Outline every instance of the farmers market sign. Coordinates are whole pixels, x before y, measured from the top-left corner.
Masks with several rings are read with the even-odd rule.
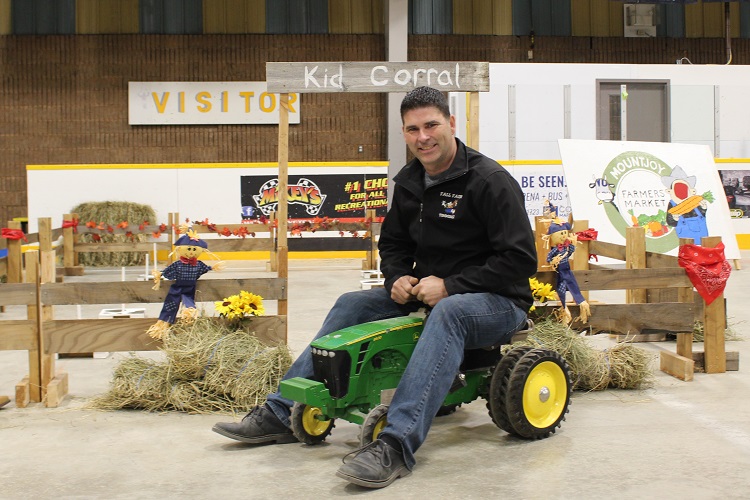
[[[607,216],[615,229],[624,237],[628,226],[643,227],[651,250],[663,253],[676,248],[680,237],[693,238],[708,236],[706,214],[709,204],[715,200],[710,190],[700,193],[697,178],[679,166],[672,167],[654,155],[641,151],[628,151],[614,157],[607,165],[597,186],[592,187],[600,190],[604,186],[611,191],[611,196],[598,196]]]

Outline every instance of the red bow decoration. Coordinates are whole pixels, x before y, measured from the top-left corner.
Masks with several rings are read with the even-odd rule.
[[[28,242],[26,235],[24,234],[22,230],[18,229],[2,228],[1,237],[13,240],[18,240],[22,239],[26,242]]]
[[[197,266],[198,259],[195,257],[188,258],[186,257],[180,257],[180,261],[186,264],[193,266]]]
[[[583,231],[576,233],[577,239],[583,241],[592,241],[598,239],[598,231],[592,228],[590,228]],[[595,254],[589,254],[588,258],[590,261],[593,257],[598,263],[598,256]]]
[[[71,220],[63,220],[62,226],[63,230],[65,228],[73,228],[73,232],[77,234],[77,227],[79,223],[79,219],[73,219]]]
[[[678,264],[684,268],[693,285],[704,300],[709,304],[723,293],[726,283],[731,271],[731,266],[725,258],[724,251],[724,244],[720,242],[716,247],[712,248],[689,244],[680,246],[678,256]]]

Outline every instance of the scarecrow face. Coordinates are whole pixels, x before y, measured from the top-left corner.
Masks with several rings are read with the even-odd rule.
[[[695,194],[696,190],[690,187],[688,183],[682,180],[677,180],[673,182],[669,192],[672,199],[673,200],[678,203],[682,201]]]
[[[550,241],[553,246],[555,245],[562,244],[569,240],[569,231],[566,229],[562,229],[562,230],[555,232],[550,235]]]
[[[191,258],[196,257],[196,258],[202,254],[204,249],[200,246],[196,245],[181,245],[176,247],[175,251],[179,257]]]

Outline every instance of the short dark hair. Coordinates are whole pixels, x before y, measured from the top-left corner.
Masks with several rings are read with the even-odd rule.
[[[450,118],[450,110],[447,99],[443,93],[437,89],[425,86],[421,86],[414,89],[407,93],[401,103],[400,110],[402,121],[406,112],[416,109],[427,107],[436,107],[446,118]]]

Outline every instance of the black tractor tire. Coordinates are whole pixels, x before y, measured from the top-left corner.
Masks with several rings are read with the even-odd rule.
[[[360,433],[360,446],[364,446],[372,442],[377,439],[379,434],[387,424],[387,417],[388,405],[380,404],[375,407],[367,414]]]
[[[519,346],[509,350],[502,358],[493,371],[490,383],[490,387],[487,404],[489,414],[495,424],[503,430],[514,435],[518,435],[511,424],[507,413],[506,402],[507,388],[511,371],[518,361],[526,354],[533,349],[531,346]]]
[[[309,445],[314,445],[323,442],[335,426],[334,419],[322,420],[315,417],[322,414],[320,408],[314,407],[297,401],[292,408],[291,417],[292,431],[295,437],[300,441]]]
[[[517,362],[510,373],[506,389],[506,403],[507,417],[517,436],[527,439],[541,439],[552,435],[565,419],[569,409],[572,384],[569,365],[559,353],[548,349],[538,348],[529,351]]]

